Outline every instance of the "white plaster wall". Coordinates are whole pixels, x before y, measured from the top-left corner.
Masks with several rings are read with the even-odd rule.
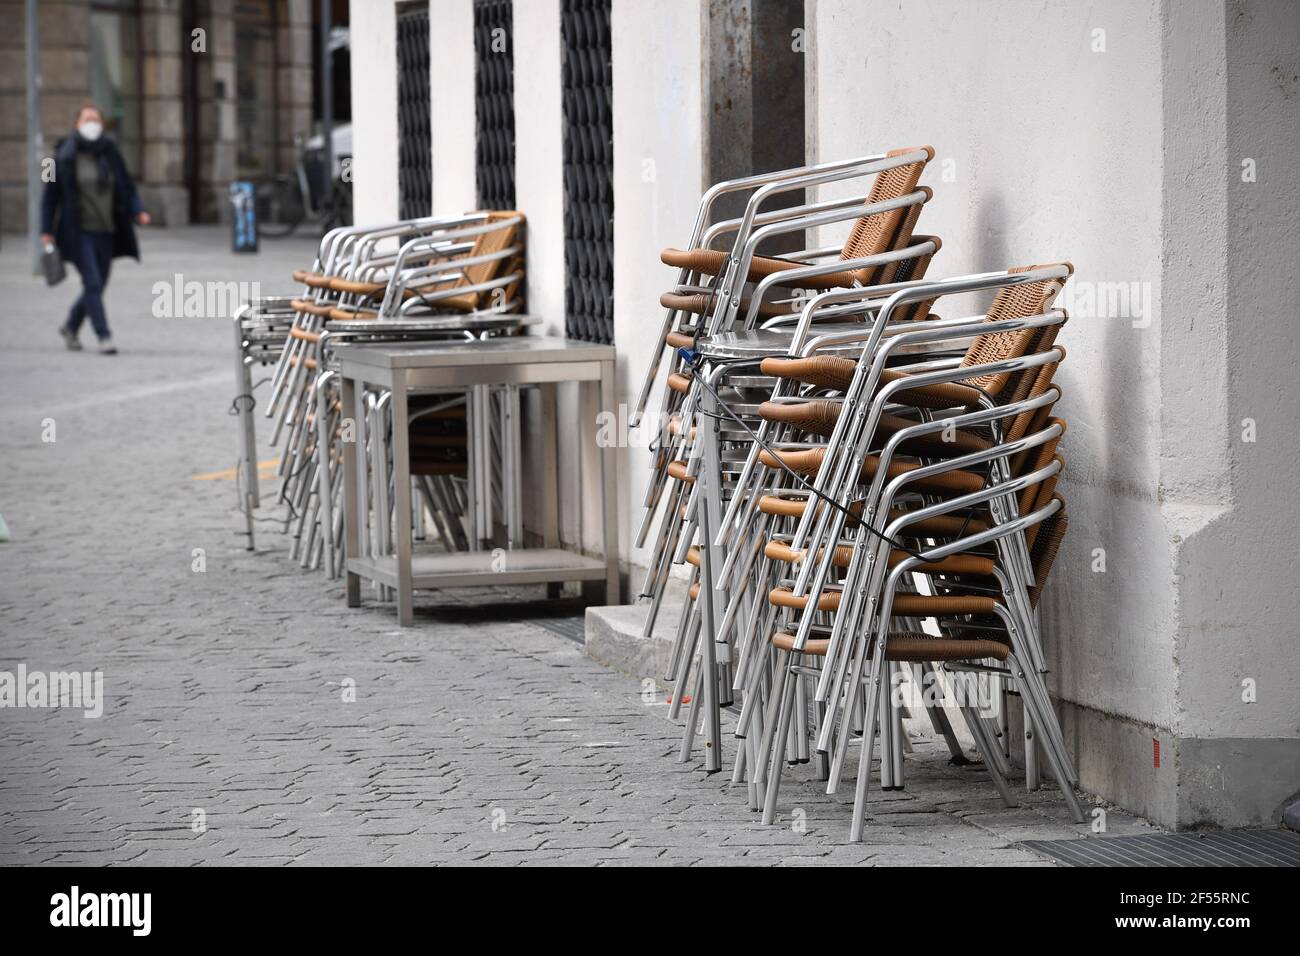
[[[1298,600],[1290,579],[1291,533],[1300,515],[1290,479],[1299,464],[1293,436],[1300,400],[1294,377],[1300,196],[1288,176],[1300,149],[1299,7],[1256,0],[1083,0],[1037,5],[936,0],[806,0],[808,159],[822,161],[928,143],[938,151],[925,181],[937,191],[919,226],[945,240],[930,273],[938,277],[1069,258],[1078,270],[1061,301],[1073,315],[1061,338],[1070,355],[1058,376],[1069,432],[1063,445],[1071,527],[1042,611],[1055,690],[1086,786],[1168,823],[1200,818],[1235,822],[1255,777],[1232,781],[1222,765],[1152,767],[1151,738],[1293,744],[1300,735],[1300,656],[1294,652]],[[614,1],[615,322],[619,402],[632,405],[661,320],[657,299],[673,272],[657,264],[660,248],[684,242],[703,187],[705,12],[703,0]],[[529,217],[529,309],[545,318],[542,334],[563,334],[564,306],[559,0],[516,0],[514,31],[518,207]],[[358,221],[392,218],[397,210],[394,6],[386,0],[353,0],[354,90],[356,132],[356,201]],[[434,209],[454,213],[475,205],[472,0],[431,0]],[[597,502],[576,480],[575,401],[560,402],[563,538],[599,550]],[[620,555],[635,568],[648,556],[631,548],[647,474],[645,449],[627,447],[619,455]],[[1184,794],[1218,772],[1222,802]],[[1258,183],[1238,180],[1243,157],[1257,160]],[[942,315],[968,314],[983,303],[946,303]],[[1243,679],[1257,681],[1257,700],[1241,700]],[[1257,442],[1242,441],[1244,418],[1256,421]],[[1269,794],[1286,786],[1287,763]]]
[[[809,153],[821,161],[927,142],[938,151],[925,181],[937,191],[919,226],[946,243],[931,272],[942,276],[1068,257],[1078,270],[1061,301],[1073,315],[1061,339],[1070,354],[1060,373],[1067,467],[1062,486],[1072,523],[1042,610],[1054,691],[1067,703],[1066,722],[1086,786],[1169,823],[1263,823],[1300,783],[1300,656],[1294,652],[1300,602],[1288,571],[1300,505],[1289,484],[1300,460],[1293,438],[1300,397],[1294,374],[1300,204],[1291,171],[1300,142],[1300,7],[1252,0],[1225,6],[1216,0],[1099,0],[1028,6],[937,0],[871,3],[809,0]],[[1153,767],[1151,736],[1175,743],[1177,756]],[[1241,183],[1241,161],[1253,156],[1259,181]],[[1242,439],[1247,417],[1256,423],[1256,442]],[[1255,700],[1242,699],[1248,679],[1255,682]]]
[[[453,215],[476,209],[477,197],[475,166],[475,61],[473,39],[473,0],[430,0],[430,47],[432,150],[432,210],[439,215]]]
[[[821,161],[929,143],[938,153],[924,180],[936,191],[917,229],[941,236],[945,246],[931,266],[931,275],[946,276],[1066,259],[1076,264],[1073,317],[1060,338],[1070,353],[1058,376],[1064,396],[1057,410],[1070,424],[1063,451],[1068,463],[1063,489],[1072,525],[1043,611],[1055,689],[1067,699],[1156,726],[1172,726],[1174,703],[1171,628],[1172,578],[1159,506],[1160,316],[1161,33],[1156,4],[1118,0],[1025,7],[940,0],[864,4],[840,0],[817,0],[813,25],[816,153]],[[1155,315],[1134,320],[1100,314],[1078,294],[1099,281],[1146,283]],[[1092,572],[1093,548],[1106,550],[1106,573]],[[942,302],[936,310],[945,317],[974,311]],[[1105,31],[1105,52],[1093,52],[1094,28]]]
[[[1185,531],[1175,556],[1183,593],[1178,636],[1178,655],[1183,681],[1178,717],[1180,733],[1189,737],[1300,737],[1300,656],[1296,641],[1300,625],[1300,600],[1291,571],[1300,506],[1293,479],[1300,469],[1296,422],[1300,417],[1300,389],[1293,369],[1300,337],[1300,280],[1294,262],[1300,243],[1300,191],[1296,190],[1295,157],[1300,154],[1300,5],[1255,1],[1230,5],[1217,21],[1228,64],[1222,99],[1227,130],[1211,141],[1204,174],[1213,180],[1217,223],[1224,220],[1222,269],[1215,269],[1189,233],[1186,256],[1169,264],[1183,269],[1189,287],[1205,272],[1213,276],[1223,312],[1211,314],[1207,330],[1198,311],[1186,323],[1189,355],[1181,393],[1167,388],[1167,416],[1201,424],[1166,444],[1166,460],[1194,457],[1215,462],[1222,505],[1201,527]],[[1243,701],[1244,680],[1256,682],[1256,701]],[[1253,161],[1255,182],[1242,181],[1245,160]],[[1248,419],[1254,422],[1255,442],[1247,441]],[[1291,789],[1300,789],[1299,771]]]
[[[701,129],[705,105],[703,89],[704,6],[700,0],[667,0],[651,4],[630,0],[613,0],[614,171],[615,197],[615,341],[618,348],[618,401],[634,409],[647,361],[655,348],[662,319],[658,298],[676,279],[675,271],[658,263],[661,248],[686,243],[704,185]],[[620,524],[624,555],[635,565],[645,565],[648,552],[630,547],[642,515],[641,505],[649,472],[645,448],[627,448],[620,453]],[[639,574],[634,573],[634,587],[640,584]]]
[[[565,326],[565,292],[560,0],[535,0],[513,4],[514,21],[511,36],[515,73],[516,207],[527,216],[527,299],[529,312],[543,320],[532,334],[563,337]],[[559,427],[557,459],[561,475],[559,511],[561,540],[569,544],[583,540],[599,552],[598,526],[594,516],[587,520],[587,534],[582,531],[582,488],[569,477],[579,474],[577,431],[572,425],[579,414],[575,387],[561,387],[557,403]],[[531,428],[526,454],[539,454],[540,428]],[[536,508],[528,506],[534,487],[524,488],[526,512],[536,513]],[[540,413],[540,405],[529,405],[530,417]]]
[[[515,73],[516,205],[528,218],[528,301],[530,310],[544,319],[543,334],[562,335],[565,327],[564,234],[563,212],[560,0],[529,0],[514,3],[514,25],[512,34]]]
[[[1300,5],[1253,0],[1229,3],[1165,3],[1166,137],[1165,224],[1167,308],[1162,350],[1162,487],[1177,587],[1176,629],[1178,781],[1175,797],[1178,823],[1249,826],[1276,822],[1281,808],[1300,794],[1300,654],[1295,653],[1300,602],[1291,571],[1300,504],[1291,483],[1300,461],[1294,438],[1300,395],[1293,370],[1300,285],[1294,265],[1300,245],[1300,199],[1293,172],[1300,132]]]
[[[351,72],[353,115],[353,183],[354,219],[359,223],[392,221],[397,218],[399,205],[397,176],[396,41],[395,3],[390,0],[350,0]]]

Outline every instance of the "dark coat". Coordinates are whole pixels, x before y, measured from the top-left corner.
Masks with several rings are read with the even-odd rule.
[[[75,263],[79,255],[81,234],[79,196],[77,180],[76,157],[78,138],[74,135],[63,140],[55,147],[55,178],[46,184],[41,209],[42,233],[53,235],[63,260]],[[106,140],[101,148],[103,157],[115,182],[113,217],[114,228],[113,257],[129,256],[139,260],[139,249],[133,225],[135,217],[144,209],[118,147],[110,140]]]

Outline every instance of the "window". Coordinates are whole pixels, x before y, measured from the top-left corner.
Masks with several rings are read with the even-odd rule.
[[[430,215],[432,203],[429,20],[427,2],[399,7],[397,17],[397,71],[399,217],[412,218]]]
[[[476,182],[479,208],[510,210],[515,209],[515,127],[513,103],[513,70],[512,3],[508,0],[474,0],[474,18],[476,125]]]
[[[142,130],[141,126],[138,42],[138,13],[135,2],[95,3],[89,12],[88,27],[89,53],[89,95],[104,111],[106,131],[114,137],[130,170],[138,176],[140,172]]]
[[[566,335],[572,338],[603,343],[613,342],[613,162],[610,0],[562,0],[561,17],[562,44],[563,168],[566,291]]]

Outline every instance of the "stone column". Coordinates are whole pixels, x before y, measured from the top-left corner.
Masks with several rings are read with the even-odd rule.
[[[615,343],[618,349],[618,401],[632,409],[637,401],[648,358],[662,344],[658,339],[662,314],[658,299],[676,276],[658,261],[662,248],[686,244],[708,176],[703,138],[708,116],[706,40],[707,12],[700,0],[681,0],[652,4],[613,0],[612,29],[615,242],[614,247]],[[619,449],[620,536],[629,564],[644,566],[649,552],[631,548],[649,474],[648,451],[642,446]],[[583,522],[591,535],[599,527],[590,513]],[[639,586],[639,572],[634,568],[631,575]]]
[[[430,9],[431,134],[432,138],[432,209],[436,215],[453,215],[474,209],[477,202],[476,164],[475,55],[473,31],[474,17],[472,0],[437,0]]]
[[[1295,372],[1300,206],[1293,173],[1300,140],[1300,6],[1253,0],[1223,5],[1201,0],[1168,5],[1165,56],[1165,296],[1162,354],[1162,480],[1176,593],[1174,632],[1176,778],[1172,801],[1177,825],[1252,826],[1277,822],[1282,807],[1300,798],[1300,657],[1295,644],[1300,607],[1293,575],[1294,531],[1300,521],[1300,499],[1293,490],[1300,391]]]
[[[189,50],[190,39],[181,37],[180,0],[142,0],[139,25],[142,123],[141,168],[136,171],[141,197],[158,225],[186,224],[189,220],[189,193],[185,180],[185,134],[183,72],[183,50]]]
[[[396,34],[395,3],[370,0],[351,0],[350,10],[351,72],[353,115],[353,152],[354,218],[357,223],[383,222],[396,219],[399,207],[397,177],[398,164]]]
[[[313,64],[315,57],[312,28],[314,0],[289,0],[282,10],[282,18],[278,23],[277,49],[279,53],[277,69],[277,158],[279,169],[285,171],[292,169],[297,159],[295,136],[309,137],[315,131],[313,121]]]
[[[78,105],[89,95],[87,0],[46,0],[38,6],[43,87],[41,124],[46,154],[52,156],[57,142],[72,132]],[[7,25],[0,32],[0,229],[6,232],[24,232],[27,227],[26,195],[28,174],[25,95],[26,88],[25,7],[23,0],[0,1],[0,21]]]
[[[233,0],[210,0],[206,15],[196,18],[196,27],[205,31],[206,51],[189,53],[198,60],[195,65],[196,99],[197,146],[198,214],[199,221],[224,221],[228,215],[228,187],[235,174],[237,124],[236,57],[236,38]]]
[[[755,173],[798,166],[804,164],[804,64],[802,44],[803,9],[787,0],[708,0],[706,37],[708,113],[703,131],[709,183],[738,178]],[[717,219],[741,215],[747,197],[740,193],[720,197]],[[804,247],[802,235],[791,235],[771,240],[767,253],[791,252]],[[768,208],[798,204],[803,199],[802,192],[776,196]]]

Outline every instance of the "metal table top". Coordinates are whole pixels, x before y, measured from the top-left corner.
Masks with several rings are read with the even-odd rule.
[[[542,323],[539,316],[504,313],[500,314],[454,315],[358,320],[329,320],[325,327],[332,332],[379,335],[388,334],[408,334],[434,332],[472,332],[499,331],[526,327]]]
[[[613,346],[555,337],[514,336],[475,341],[376,342],[372,343],[352,342],[336,345],[335,353],[344,369],[353,364],[388,369],[423,369],[453,366],[469,366],[614,361],[616,353]]]

